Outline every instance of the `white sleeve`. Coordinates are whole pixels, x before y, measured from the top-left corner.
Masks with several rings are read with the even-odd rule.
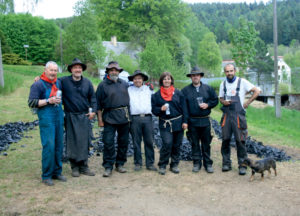
[[[226,81],[222,81],[224,82],[221,82],[219,90],[219,98],[222,98],[220,97],[224,98],[224,84],[222,84]]]
[[[244,90],[245,88],[245,92],[249,92],[251,89],[255,87],[254,85],[247,80],[246,79],[242,79]]]

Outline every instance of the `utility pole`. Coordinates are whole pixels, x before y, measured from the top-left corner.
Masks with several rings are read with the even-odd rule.
[[[0,41],[0,86],[4,87],[4,74],[2,62],[2,52],[1,43],[1,39]]]
[[[273,31],[274,49],[274,64],[275,82],[275,114],[277,118],[281,118],[281,96],[279,92],[278,91],[278,59],[277,48],[278,44],[277,23],[277,9],[276,0],[273,0]]]
[[[63,47],[62,38],[62,26],[60,23],[60,50],[61,64],[61,72],[63,72],[63,48],[62,45]]]

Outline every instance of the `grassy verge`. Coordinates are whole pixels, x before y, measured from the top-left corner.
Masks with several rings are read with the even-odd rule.
[[[299,131],[300,127],[300,113],[299,111],[282,108],[282,117],[279,119],[275,117],[275,110],[273,107],[259,108],[255,108],[250,106],[247,110],[247,119],[249,135],[258,140],[263,142],[268,145],[285,145],[300,148],[300,135]],[[222,113],[218,105],[212,112],[212,117],[218,121],[221,119]]]

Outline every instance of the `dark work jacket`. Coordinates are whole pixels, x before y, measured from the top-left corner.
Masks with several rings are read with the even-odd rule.
[[[160,90],[158,91],[153,95],[152,96],[151,100],[152,108],[152,113],[157,116],[159,117],[159,127],[162,129],[166,127],[164,127],[165,121],[161,119],[163,119],[168,120],[179,116],[182,115],[182,118],[172,121],[172,131],[178,131],[182,130],[182,123],[187,123],[188,121],[187,119],[188,115],[186,103],[184,96],[180,90],[176,89],[175,90],[175,91],[171,101],[167,101],[163,99],[161,95]],[[161,107],[168,102],[170,111],[170,115],[166,115],[165,111],[161,111]],[[166,129],[170,130],[170,126],[168,123]]]
[[[188,110],[189,126],[202,127],[207,126],[211,123],[210,122],[209,118],[201,118],[204,117],[209,116],[211,112],[211,109],[215,107],[218,103],[218,98],[214,90],[211,86],[204,84],[201,81],[201,84],[199,88],[199,92],[197,92],[195,87],[191,84],[182,89],[182,93],[184,94],[187,104]],[[201,109],[198,104],[196,98],[199,97],[203,97],[203,102],[208,104],[208,108],[206,109]]]
[[[98,86],[96,93],[97,105],[97,110],[103,111],[102,115],[103,121],[112,124],[124,124],[129,122],[129,96],[127,88],[128,88],[128,84],[123,80],[119,79],[115,82],[109,79],[104,79]]]
[[[89,106],[93,108],[93,112],[96,112],[96,107],[97,107],[95,94],[93,86],[91,82],[91,81],[86,78],[82,77],[83,78],[79,81],[74,81],[71,74],[71,76],[67,76],[59,78],[62,84],[62,98],[64,106],[64,111],[66,112],[77,113],[88,113]]]

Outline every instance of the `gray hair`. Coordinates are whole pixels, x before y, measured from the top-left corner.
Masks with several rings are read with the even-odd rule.
[[[52,61],[48,61],[45,66],[45,68],[47,68],[51,65],[53,65],[57,67],[58,69],[58,66],[56,62]]]
[[[236,68],[234,64],[233,63],[229,63],[224,66],[224,71],[225,73],[225,68],[228,66],[233,66],[235,71],[236,71]]]

